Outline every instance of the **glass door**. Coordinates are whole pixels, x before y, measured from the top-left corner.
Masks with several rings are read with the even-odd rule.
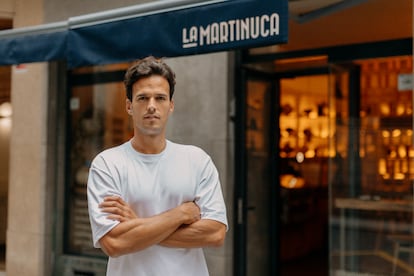
[[[238,208],[242,207],[244,214],[239,221],[245,225],[245,240],[244,251],[245,268],[236,275],[281,275],[288,276],[303,275],[303,271],[307,271],[309,275],[323,276],[328,274],[328,183],[329,137],[335,122],[329,110],[330,104],[328,95],[330,83],[330,76],[326,67],[318,70],[310,70],[268,73],[248,70],[246,75],[245,110],[245,141],[244,145],[245,157],[245,189],[238,201]]]
[[[275,91],[274,81],[271,77],[264,74],[258,74],[254,75],[252,71],[247,79],[246,108],[246,132],[245,136],[246,160],[246,172],[247,186],[245,198],[246,206],[246,233],[247,237],[246,242],[246,266],[247,275],[274,275],[272,266],[275,261],[275,236],[276,234],[274,214],[276,198],[276,184],[273,180],[273,141],[274,141],[272,133],[275,115],[273,116],[274,111]]]

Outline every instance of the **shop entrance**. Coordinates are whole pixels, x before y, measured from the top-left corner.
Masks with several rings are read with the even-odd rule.
[[[235,189],[245,215],[239,222],[244,223],[245,251],[241,250],[245,257],[244,272],[236,275],[304,275],[332,275],[338,273],[370,273],[388,275],[413,272],[412,258],[404,250],[412,251],[413,223],[412,217],[414,157],[412,134],[412,55],[404,55],[357,59],[334,63],[323,57],[284,59],[265,64],[243,66],[244,81],[243,148],[244,155],[240,154],[244,168],[244,189]],[[306,64],[305,68],[297,64]]]
[[[244,191],[245,213],[245,237],[246,275],[277,275],[288,276],[303,275],[304,270],[309,275],[329,275],[329,182],[331,161],[336,154],[332,141],[336,128],[337,113],[348,117],[348,93],[350,77],[349,70],[341,67],[328,66],[326,57],[312,58],[279,62],[273,70],[258,68],[246,67],[245,100],[245,171],[246,187]]]
[[[328,257],[327,253],[328,243],[328,172],[329,138],[332,128],[332,119],[329,115],[329,75],[323,71],[313,75],[305,75],[279,79],[280,86],[279,123],[279,138],[277,159],[279,160],[276,170],[278,174],[277,182],[280,190],[278,199],[279,203],[279,231],[280,235],[279,258],[281,266],[280,275],[284,276],[293,275],[303,275],[303,267],[309,267],[310,275],[328,275]]]

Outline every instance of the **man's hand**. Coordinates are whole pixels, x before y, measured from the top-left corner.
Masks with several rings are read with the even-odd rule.
[[[191,224],[201,219],[200,209],[196,203],[192,202],[186,202],[177,207],[177,208],[181,208],[180,209],[183,213],[185,217],[185,220],[183,224]]]
[[[117,196],[109,196],[104,198],[104,200],[99,206],[103,212],[109,213],[108,217],[106,218],[110,219],[115,220],[122,222],[137,218],[137,216],[130,206],[121,198]]]

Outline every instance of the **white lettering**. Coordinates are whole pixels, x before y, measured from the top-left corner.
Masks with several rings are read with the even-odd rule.
[[[187,37],[187,29],[185,28],[183,28],[183,47],[186,48],[196,47],[197,45],[197,35],[198,29],[195,27],[191,27],[189,33]]]
[[[250,38],[249,35],[249,20],[248,18],[244,20],[241,20],[241,40],[249,39]]]
[[[251,35],[250,33],[252,39],[257,39],[259,37],[259,33],[260,23],[259,25],[260,17],[258,16],[254,17],[251,17],[250,20],[251,29],[250,27],[251,33]]]
[[[279,35],[279,14],[275,13],[271,14],[266,14],[259,16],[250,17],[242,19],[234,19],[226,21],[214,22],[205,26],[193,26],[189,29],[185,28],[182,29],[182,42],[184,48],[216,44],[223,44],[235,41],[264,38],[275,36]]]
[[[200,26],[200,46],[203,46],[204,44],[204,39],[206,39],[205,43],[208,45],[210,44],[210,26],[208,25],[204,30],[204,28]]]
[[[219,24],[215,23],[214,22],[211,26],[211,44],[215,44],[219,43],[220,39]]]
[[[190,42],[196,42],[198,38],[197,32],[198,34],[198,28],[194,27],[193,26],[190,30]]]
[[[263,37],[267,37],[269,35],[269,31],[266,27],[266,23],[270,22],[269,21],[269,17],[268,15],[264,15],[261,17],[260,26],[261,31],[260,35]]]
[[[273,13],[270,18],[270,34],[271,36],[275,35],[279,35],[279,15],[277,13]]]
[[[230,42],[234,41],[234,36],[235,30],[234,26],[235,24],[235,20],[231,20],[227,22],[229,27],[230,37]],[[225,24],[226,24],[226,22],[222,22]]]
[[[227,22],[220,22],[220,43],[224,43],[228,42],[228,34],[229,32],[228,27],[230,25],[225,23]]]
[[[190,42],[189,39],[188,40],[186,33],[187,35],[187,29],[185,28],[183,28],[182,33],[182,43],[185,44],[189,43]]]
[[[236,28],[235,33],[236,31],[236,36],[235,40],[238,41],[240,40],[240,20],[236,20]]]

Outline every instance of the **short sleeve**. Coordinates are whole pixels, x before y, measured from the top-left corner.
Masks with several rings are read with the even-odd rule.
[[[106,162],[104,156],[98,155],[92,163],[89,172],[87,188],[88,206],[89,215],[92,231],[93,241],[95,248],[100,248],[99,240],[120,222],[108,219],[107,218],[108,214],[101,211],[99,205],[106,196],[115,195],[121,196],[121,192],[117,183],[120,181],[115,180],[111,171],[115,169]]]
[[[221,185],[218,172],[210,157],[208,155],[203,158],[203,162],[201,162],[200,175],[199,181],[196,193],[196,204],[200,207],[201,215],[201,219],[209,219],[218,221],[226,225],[226,229],[228,229],[228,224],[227,219],[226,208],[221,188]]]

